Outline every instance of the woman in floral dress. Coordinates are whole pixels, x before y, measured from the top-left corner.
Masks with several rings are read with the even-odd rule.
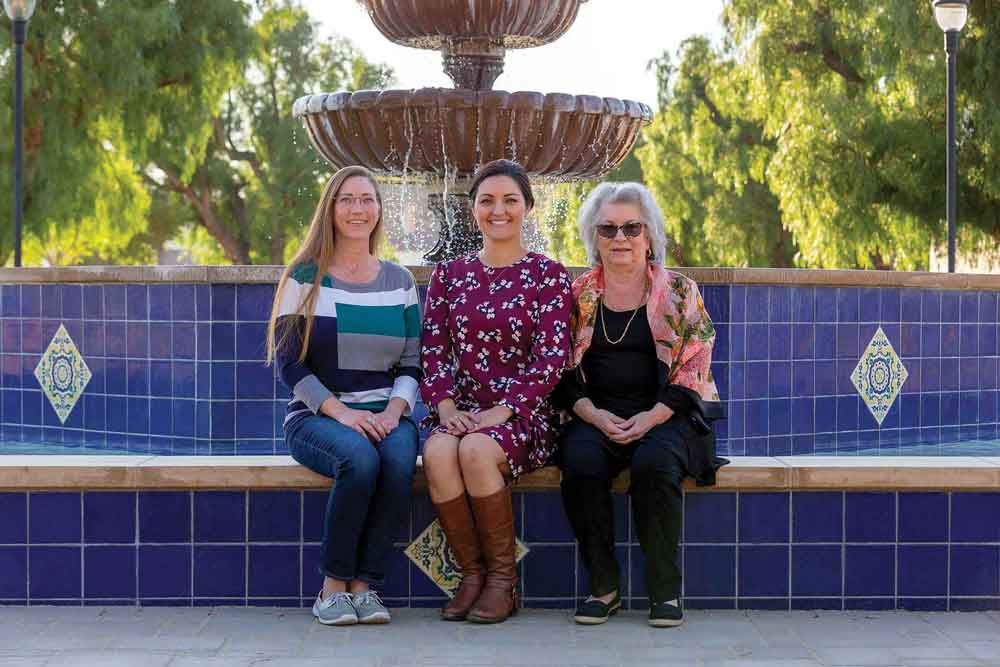
[[[521,224],[535,202],[524,168],[510,161],[496,161],[482,167],[470,190],[474,215],[485,239],[482,252],[439,264],[429,282],[423,331],[421,395],[431,411],[432,432],[424,447],[423,460],[430,493],[442,528],[464,576],[460,588],[442,611],[443,619],[489,623],[502,621],[517,610],[515,544],[511,493],[507,480],[547,464],[555,446],[557,416],[547,396],[557,384],[570,356],[569,320],[572,302],[569,276],[562,265],[542,255],[525,251],[521,238]]]

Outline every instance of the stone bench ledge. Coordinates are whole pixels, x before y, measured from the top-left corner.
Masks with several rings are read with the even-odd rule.
[[[326,489],[331,481],[297,464],[290,456],[179,456],[157,455],[118,456],[98,455],[0,455],[0,490],[121,489]],[[732,456],[730,464],[719,471],[717,486],[698,490],[690,479],[684,485],[690,490],[719,491],[750,490],[1000,490],[1000,457],[750,457]],[[550,466],[520,478],[516,490],[541,491],[558,489],[560,470]],[[624,491],[629,486],[626,472],[615,481],[615,490]],[[415,487],[427,488],[419,461]]]

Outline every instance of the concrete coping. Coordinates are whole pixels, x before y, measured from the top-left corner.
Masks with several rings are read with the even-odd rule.
[[[166,489],[326,489],[331,480],[306,469],[288,456],[48,455],[0,455],[0,490]],[[732,456],[731,463],[719,471],[716,487],[697,489],[689,479],[685,485],[691,491],[783,490],[1000,490],[1000,457],[830,457],[816,456],[752,457]],[[514,489],[529,491],[544,491],[558,488],[561,474],[557,468],[549,466],[520,478]],[[625,491],[629,485],[627,471],[615,481],[615,491]],[[425,489],[426,483],[419,458],[415,486]]]
[[[902,287],[932,289],[1000,291],[1000,274],[957,274],[897,271],[702,267],[668,267],[688,276],[700,284],[724,284],[811,286]],[[0,284],[67,283],[175,283],[276,284],[284,267],[271,265],[235,266],[103,266],[0,268]],[[434,266],[410,266],[418,284],[427,284]],[[587,271],[586,267],[570,267],[569,271],[575,276]]]

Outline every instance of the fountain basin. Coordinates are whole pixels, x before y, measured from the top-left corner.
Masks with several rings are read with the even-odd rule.
[[[493,41],[507,48],[522,48],[539,46],[554,41],[563,35],[575,21],[579,8],[587,0],[561,0],[542,2],[535,0],[481,0],[474,2],[467,0],[362,0],[376,28],[388,39],[400,45],[426,49],[439,49],[447,46],[457,37]]]
[[[458,89],[426,88],[422,89],[320,93],[297,99],[292,114],[304,121],[312,144],[335,168],[358,163],[380,174],[396,175],[411,172],[460,177],[471,176],[478,166],[503,157],[520,162],[531,175],[559,179],[598,178],[625,158],[641,128],[652,120],[652,109],[638,102],[585,95]]]

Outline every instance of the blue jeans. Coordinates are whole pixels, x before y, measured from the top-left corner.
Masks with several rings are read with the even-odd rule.
[[[326,416],[308,415],[294,418],[285,427],[286,440],[292,457],[310,470],[334,479],[327,501],[321,549],[320,573],[342,581],[358,580],[380,586],[384,580],[386,559],[391,549],[394,530],[402,522],[407,522],[418,443],[418,429],[411,419],[402,416],[397,427],[382,441],[374,444],[356,431]]]

